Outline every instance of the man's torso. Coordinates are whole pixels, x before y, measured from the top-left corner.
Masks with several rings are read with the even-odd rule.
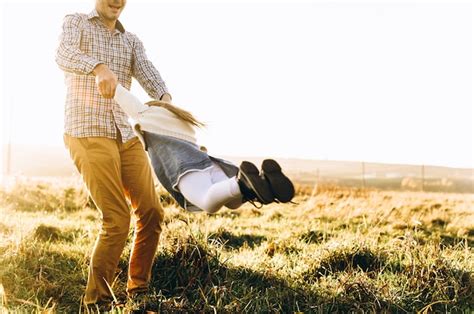
[[[95,82],[95,76],[91,74],[87,75],[82,75],[65,72],[65,78],[67,89],[65,116],[65,133],[75,137],[93,137],[98,136],[112,138],[117,138],[117,129],[121,134],[122,140],[126,142],[135,136],[126,115],[113,99],[104,99],[98,92]],[[92,14],[79,14],[82,21],[80,25],[81,35],[80,50],[84,53],[107,65],[111,71],[117,75],[119,83],[129,90],[132,81],[133,39],[132,35],[122,29],[116,29],[112,32],[105,27],[100,20]]]

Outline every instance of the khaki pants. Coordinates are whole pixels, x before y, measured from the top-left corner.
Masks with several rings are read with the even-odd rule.
[[[154,187],[151,170],[147,156],[139,140],[135,138],[123,144],[120,139],[115,140],[103,137],[77,138],[65,135],[64,141],[77,168],[81,174],[91,196],[102,215],[102,227],[94,247],[90,263],[88,279],[84,300],[86,304],[100,303],[111,301],[112,295],[108,285],[112,285],[120,256],[125,246],[129,231],[131,215],[127,199],[131,202],[133,212],[136,217],[135,235],[130,260],[127,287],[127,293],[131,293],[147,290],[151,275],[151,269],[159,238],[164,214]]]

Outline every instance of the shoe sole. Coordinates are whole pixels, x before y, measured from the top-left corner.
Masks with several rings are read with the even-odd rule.
[[[241,176],[248,182],[246,182],[257,196],[258,200],[263,204],[268,204],[274,201],[274,196],[271,190],[269,183],[260,177],[259,169],[253,164],[249,162],[243,161],[240,166]]]
[[[262,164],[262,173],[266,180],[268,180],[271,189],[276,199],[281,202],[285,203],[291,201],[294,196],[295,192],[294,186],[290,179],[283,174],[280,166],[275,160],[271,159],[265,159]]]

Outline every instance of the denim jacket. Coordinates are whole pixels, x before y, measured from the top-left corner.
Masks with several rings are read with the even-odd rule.
[[[147,147],[147,151],[151,160],[151,164],[158,179],[163,186],[179,204],[182,208],[191,211],[200,211],[202,210],[187,201],[177,188],[179,180],[183,175],[189,172],[203,170],[211,167],[214,163],[221,167],[225,174],[230,178],[237,175],[238,167],[231,163],[222,159],[210,156],[205,152],[201,151],[198,145],[181,139],[165,135],[144,132],[144,137]]]

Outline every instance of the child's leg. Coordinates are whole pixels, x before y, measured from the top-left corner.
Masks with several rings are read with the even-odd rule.
[[[205,171],[197,171],[191,172],[185,175],[179,180],[178,187],[180,191],[187,200],[193,204],[209,213],[213,213],[229,202],[240,196],[240,190],[237,181],[233,178],[227,178],[224,173],[224,177],[222,176],[223,172],[216,164],[213,167]]]
[[[239,188],[238,189],[238,184],[232,186],[235,190],[230,193],[237,195],[235,197],[224,204],[224,206],[230,209],[236,209],[240,207],[243,203],[242,202],[242,195]],[[222,169],[218,165],[214,163],[214,166],[211,170],[211,181],[214,183],[229,180],[229,179]],[[237,180],[235,176],[231,178],[230,179],[236,180]]]

